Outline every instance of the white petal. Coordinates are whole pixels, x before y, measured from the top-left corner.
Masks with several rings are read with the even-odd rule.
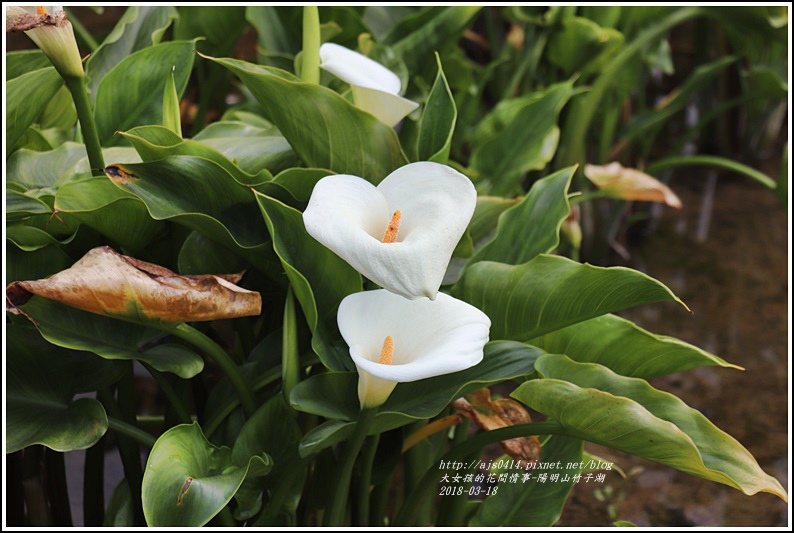
[[[392,173],[376,188],[363,179],[345,175],[324,177],[316,186],[303,216],[306,229],[314,238],[333,251],[366,277],[384,288],[410,299],[425,297],[435,298],[454,249],[472,217],[476,201],[476,191],[468,178],[448,167],[436,163],[422,162],[406,165]],[[402,212],[402,221],[396,243],[380,242],[395,210]]]
[[[320,48],[321,68],[331,73],[351,85],[364,87],[394,94],[399,94],[401,87],[401,83],[397,75],[379,63],[363,55],[339,45],[332,43],[325,43]]]
[[[409,382],[463,370],[479,363],[483,356],[483,348],[489,337],[490,320],[484,313],[468,304],[442,293],[434,300],[408,300],[384,290],[359,292],[347,297],[341,302],[338,313],[338,323],[341,334],[350,347],[350,353],[359,371],[386,381]],[[391,336],[394,342],[394,354],[391,365],[378,363],[385,336]]]
[[[419,104],[395,94],[365,87],[357,86],[351,86],[356,107],[368,112],[387,125],[393,127],[414,110],[418,108]]]

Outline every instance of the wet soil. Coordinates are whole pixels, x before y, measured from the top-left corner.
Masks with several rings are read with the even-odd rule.
[[[706,367],[651,380],[653,386],[678,396],[744,445],[756,458],[763,469],[778,479],[789,491],[789,324],[789,224],[786,209],[763,187],[746,181],[695,175],[670,184],[685,202],[682,211],[664,209],[653,234],[628,247],[631,256],[626,265],[642,271],[668,285],[693,310],[692,316],[673,304],[658,304],[634,309],[622,315],[653,332],[678,337],[745,368],[745,372],[729,369]],[[574,489],[558,526],[610,526],[615,519],[628,520],[640,526],[787,526],[789,514],[787,503],[770,494],[747,496],[730,487],[688,475],[668,467],[588,443],[587,449],[634,473],[626,480],[610,471],[604,484],[598,486],[581,484]]]

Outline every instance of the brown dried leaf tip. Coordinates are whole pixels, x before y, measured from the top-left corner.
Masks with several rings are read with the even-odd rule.
[[[70,268],[43,280],[13,282],[6,289],[7,310],[15,314],[25,314],[17,307],[25,304],[34,294],[90,312],[139,322],[148,320],[171,322],[205,321],[258,315],[261,311],[261,297],[259,293],[242,289],[234,284],[241,278],[241,274],[180,276],[166,268],[119,254],[108,247],[99,247],[91,250]]]
[[[485,388],[456,400],[451,404],[458,412],[471,420],[481,428],[487,431],[531,422],[530,414],[517,401],[507,398],[492,402],[490,396],[490,390]],[[503,441],[500,443],[505,451],[523,467],[529,464],[534,465],[541,458],[541,445],[536,436],[527,436]]]

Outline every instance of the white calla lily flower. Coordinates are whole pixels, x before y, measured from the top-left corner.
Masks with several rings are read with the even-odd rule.
[[[341,302],[337,315],[340,332],[350,348],[350,353],[359,374],[358,394],[362,409],[375,407],[384,403],[399,382],[410,382],[464,370],[478,364],[483,358],[483,349],[489,338],[490,320],[481,310],[443,293],[439,294],[436,300],[408,300],[385,290],[376,290],[356,293],[348,296]]]
[[[403,166],[386,177],[377,187],[361,178],[349,175],[331,175],[317,182],[303,217],[308,233],[372,281],[384,288],[410,299],[426,297],[435,299],[454,250],[470,221],[476,205],[476,190],[468,178],[448,166],[430,162],[419,162]]]
[[[67,19],[62,6],[58,5],[48,6],[8,6],[5,11],[6,19],[6,32],[24,31],[47,56],[62,76],[82,77],[84,72],[72,25]]]
[[[401,83],[399,77],[381,64],[361,54],[334,43],[325,43],[320,48],[321,68],[329,72],[347,83],[351,86],[355,105],[361,109],[373,115],[381,121],[392,127],[418,107],[419,104],[400,96]]]

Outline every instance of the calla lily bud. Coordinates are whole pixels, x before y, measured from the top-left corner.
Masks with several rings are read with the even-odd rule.
[[[476,204],[476,190],[468,178],[451,168],[437,163],[421,162],[403,166],[386,177],[377,187],[359,177],[348,175],[331,175],[317,182],[303,217],[307,232],[368,278],[382,287],[410,299],[435,298],[455,248],[471,220]]]
[[[84,73],[81,57],[76,42],[72,25],[68,20],[62,6],[11,6],[6,8],[6,32],[24,31],[47,56],[61,75],[65,77],[83,77]]]
[[[181,276],[163,267],[118,254],[109,247],[99,247],[91,250],[69,269],[60,272],[47,279],[13,282],[6,289],[7,308],[12,313],[25,314],[18,306],[23,305],[34,295],[58,301],[67,305],[91,312],[138,323],[178,323],[192,321],[203,321],[257,315],[261,313],[261,298],[259,293],[246,290],[234,285],[241,275],[219,276],[213,275]]]
[[[334,43],[325,43],[320,48],[321,68],[334,75],[350,85],[355,105],[373,115],[381,121],[393,127],[420,105],[418,103],[408,100],[400,96],[401,84],[399,77],[381,64],[363,55]]]
[[[350,348],[350,353],[359,374],[358,394],[362,409],[376,407],[384,403],[399,382],[410,382],[464,370],[478,364],[483,358],[484,345],[489,341],[490,320],[484,313],[469,304],[442,293],[434,300],[409,300],[385,290],[358,292],[346,297],[339,306],[337,318],[340,331]]]

